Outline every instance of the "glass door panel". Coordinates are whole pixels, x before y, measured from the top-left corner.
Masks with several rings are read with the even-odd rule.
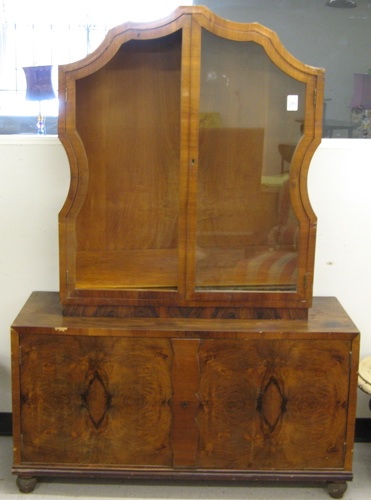
[[[83,142],[89,167],[89,179],[84,201],[76,219],[76,284],[79,289],[109,288],[122,289],[176,289],[178,282],[178,239],[179,199],[181,40],[181,30],[168,36],[152,40],[133,40],[125,43],[107,65],[96,72],[76,81],[76,127]]]
[[[270,60],[262,46],[254,42],[238,42],[220,38],[203,29],[202,36],[198,187],[196,237],[196,290],[296,290],[297,274],[299,223],[292,206],[289,188],[290,164],[302,133],[305,110],[305,84],[287,75]]]

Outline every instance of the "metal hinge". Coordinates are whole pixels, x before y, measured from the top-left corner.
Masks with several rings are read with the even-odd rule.
[[[65,103],[67,103],[68,99],[68,91],[66,87],[65,92]]]

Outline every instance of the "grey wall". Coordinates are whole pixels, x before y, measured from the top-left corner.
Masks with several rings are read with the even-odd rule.
[[[357,7],[353,9],[345,9],[331,8],[325,6],[326,0],[201,0],[193,3],[207,6],[217,14],[231,20],[245,22],[258,22],[270,28],[276,32],[287,49],[296,57],[307,64],[325,68],[326,72],[325,98],[331,99],[327,104],[327,118],[348,121],[350,117],[350,110],[349,106],[353,91],[353,73],[366,73],[371,67],[371,0],[357,0]]]

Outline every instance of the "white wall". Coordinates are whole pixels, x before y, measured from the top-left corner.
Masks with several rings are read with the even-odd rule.
[[[69,183],[69,168],[65,153],[57,138],[48,137],[4,137],[0,138],[0,381],[0,412],[11,412],[9,326],[33,290],[58,290],[58,247],[57,216],[66,196]],[[362,333],[361,356],[371,355],[371,302],[371,140],[324,139],[312,161],[309,178],[309,191],[313,206],[318,217],[318,229],[314,291],[316,295],[337,296]],[[359,391],[358,417],[370,417],[367,396]]]
[[[361,358],[371,355],[371,286],[371,197],[370,193],[371,181],[371,141],[360,139],[324,139],[315,154],[310,168],[309,181],[309,192],[312,204],[318,218],[314,294],[319,296],[332,295],[337,297],[361,332]],[[359,390],[357,417],[371,418],[371,414],[368,408],[369,397]]]
[[[16,136],[0,136],[0,313],[0,412],[11,412],[10,357],[9,327],[30,294],[34,290],[58,290],[58,234],[57,215],[66,197],[69,183],[69,168],[64,150],[56,138],[46,137],[21,138]]]

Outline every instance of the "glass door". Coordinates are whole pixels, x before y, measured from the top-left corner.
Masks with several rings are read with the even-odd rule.
[[[180,30],[169,35],[149,40],[131,40],[124,44],[107,64],[97,71],[76,81],[76,129],[84,144],[89,172],[84,198],[75,222],[76,268],[76,288],[81,290],[108,289],[112,290],[145,289],[175,290],[178,285],[179,204],[181,60],[182,34]]]
[[[262,46],[253,41],[237,41],[221,38],[202,28],[201,52],[199,122],[199,149],[195,265],[195,291],[295,291],[297,287],[298,251],[300,225],[291,201],[290,188],[290,168],[293,163],[296,147],[303,133],[305,110],[305,84],[289,76],[274,64]]]

